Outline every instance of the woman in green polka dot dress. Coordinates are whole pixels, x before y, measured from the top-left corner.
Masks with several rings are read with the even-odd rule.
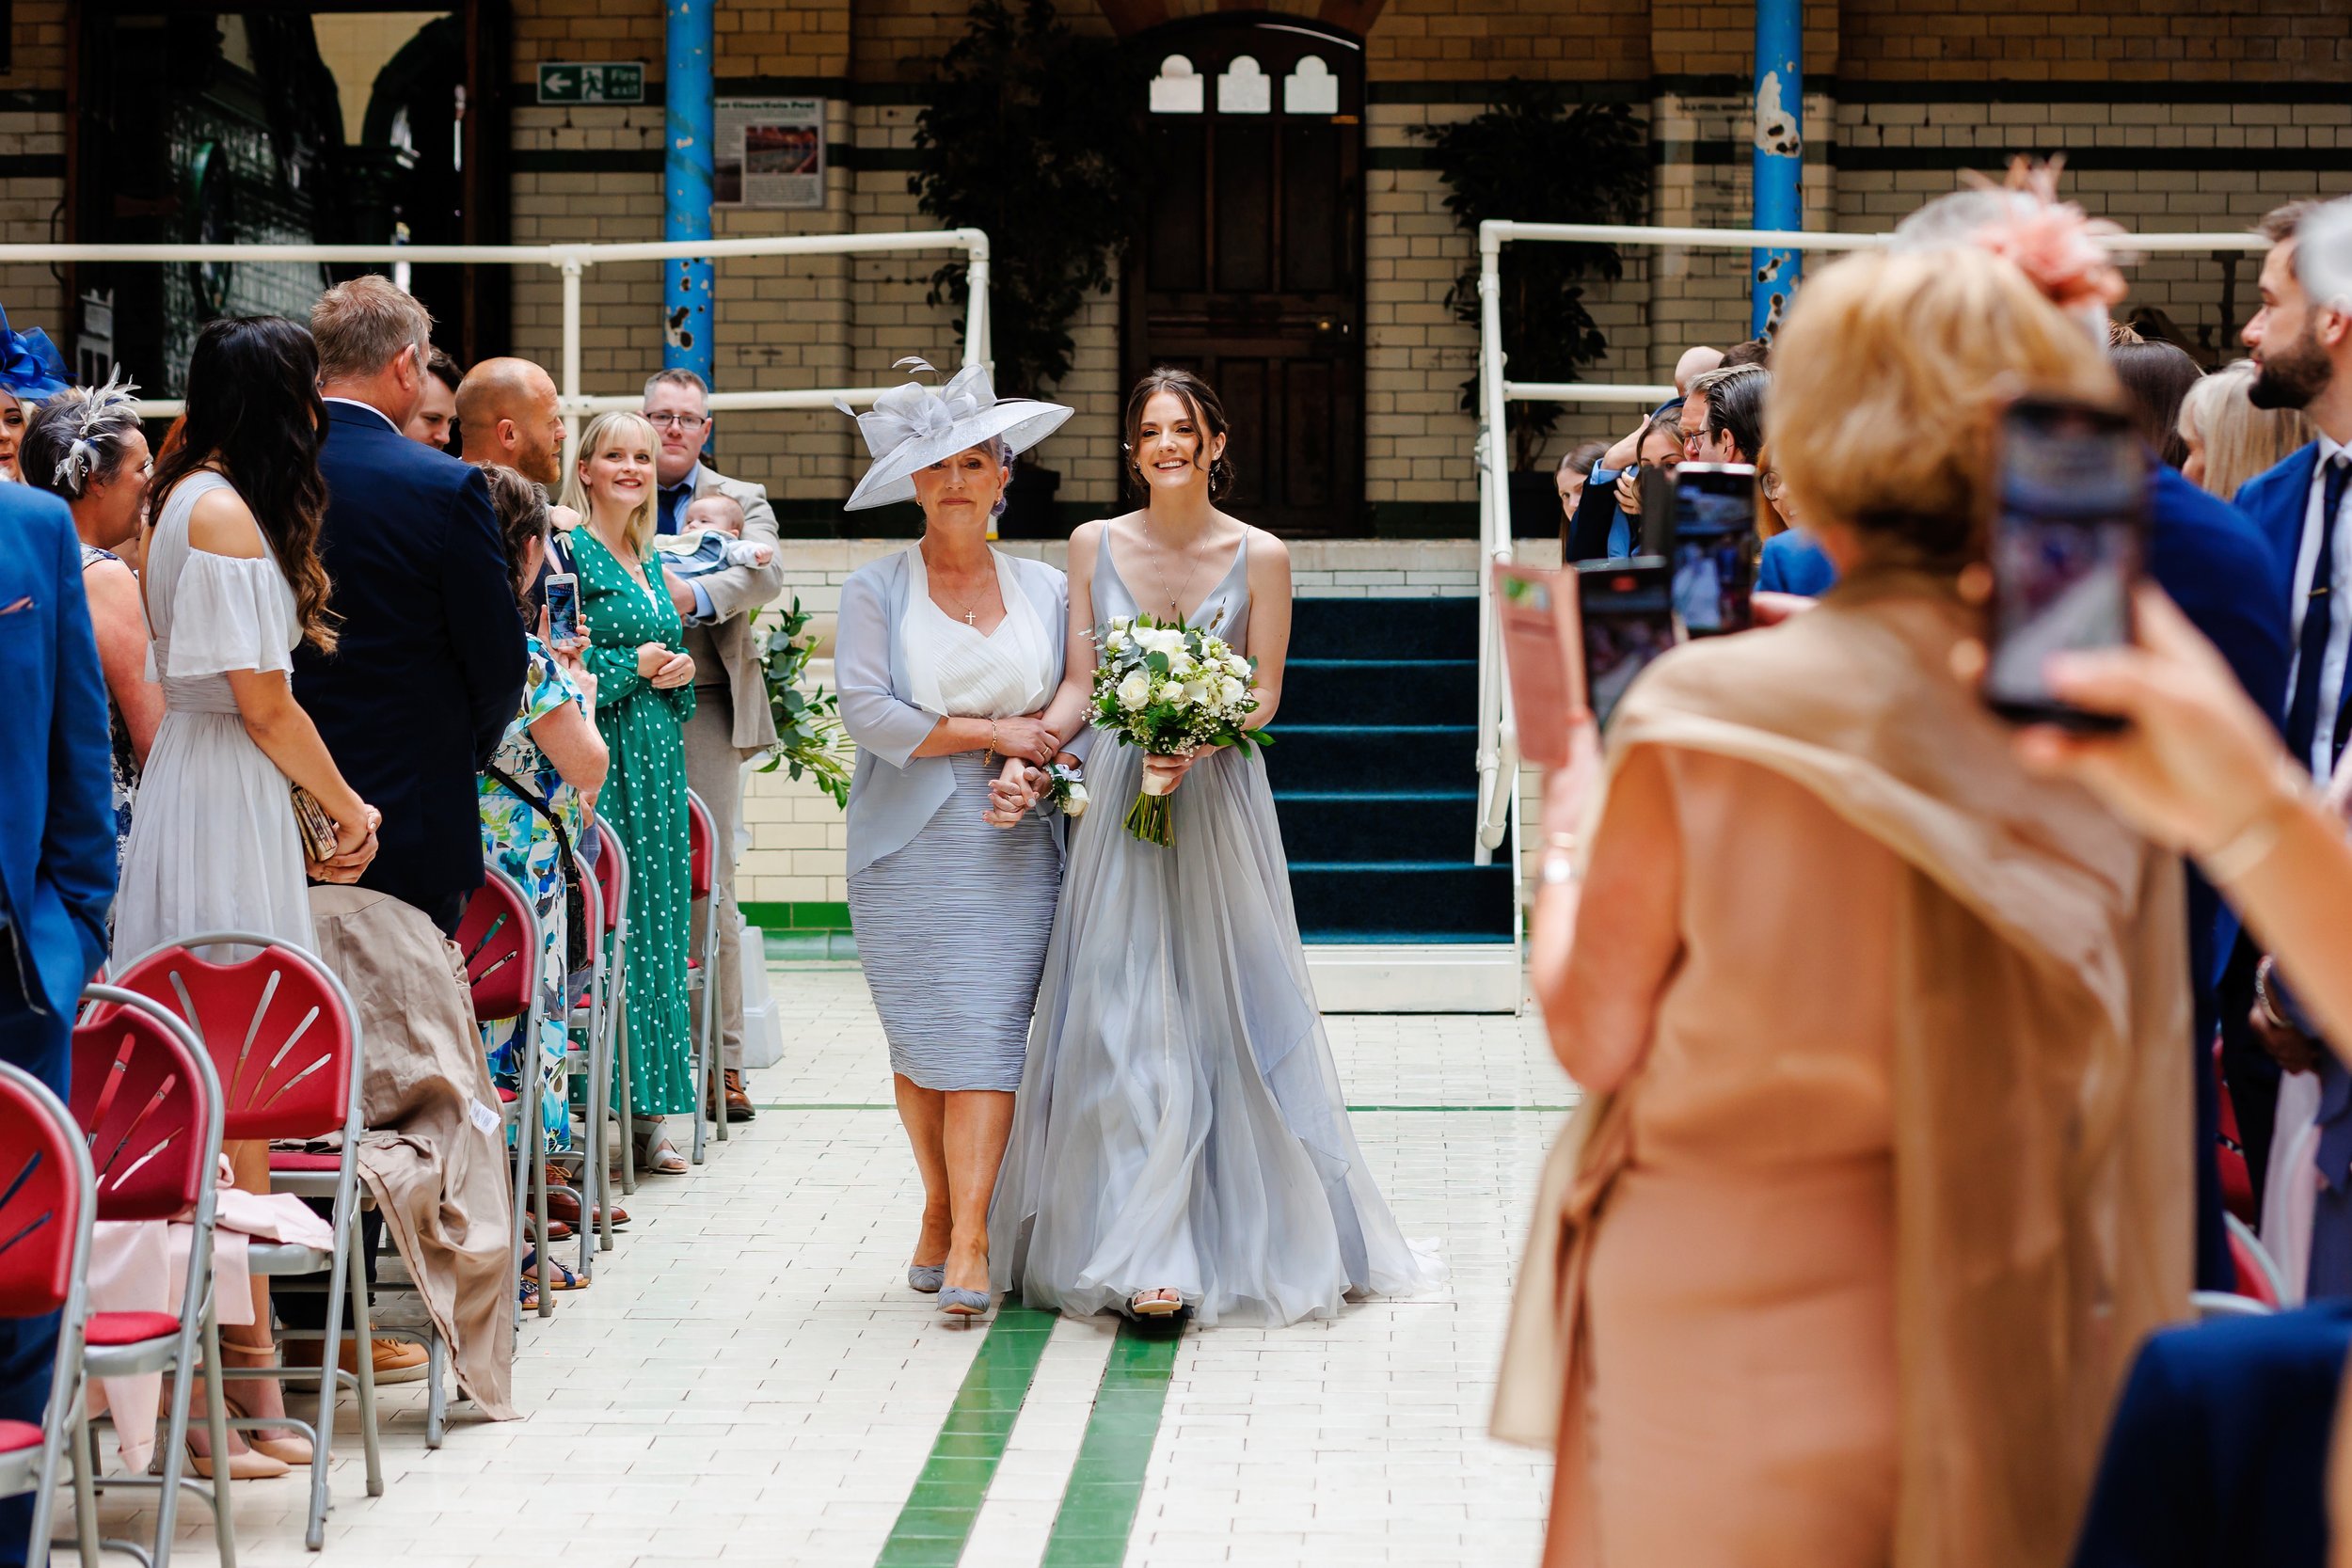
[[[668,594],[652,544],[656,529],[655,432],[638,414],[612,411],[589,423],[562,499],[586,520],[569,535],[582,609],[593,637],[585,661],[599,682],[597,723],[611,752],[611,769],[597,809],[622,840],[631,871],[624,1030],[640,1170],[682,1175],[689,1165],[663,1132],[662,1116],[692,1112],[687,976],[691,897],[690,831],[682,735],[694,707],[693,663],[682,651],[681,619]]]

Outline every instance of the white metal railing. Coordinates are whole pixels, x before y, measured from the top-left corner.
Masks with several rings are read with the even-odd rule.
[[[1884,246],[1892,234],[1535,223],[1488,219],[1479,227],[1481,307],[1476,458],[1479,469],[1480,539],[1479,717],[1475,758],[1478,784],[1474,859],[1486,865],[1505,841],[1516,876],[1520,831],[1517,750],[1490,565],[1512,559],[1504,405],[1514,400],[1654,405],[1676,395],[1671,386],[1625,382],[1533,383],[1507,380],[1501,340],[1501,253],[1505,243],[1589,243],[1705,249],[1850,251]],[[2111,249],[2141,255],[2264,250],[2269,242],[2249,231],[2120,234],[2105,238]]]
[[[977,229],[713,239],[701,241],[522,245],[217,244],[103,245],[0,245],[0,261],[174,263],[262,261],[341,263],[476,264],[555,268],[562,276],[562,338],[558,382],[563,414],[571,424],[583,415],[641,406],[641,393],[591,396],[581,391],[581,279],[589,266],[687,259],[847,255],[961,249],[968,256],[970,287],[962,363],[988,362],[990,246],[986,232]],[[848,387],[712,393],[712,410],[825,409],[839,400],[862,407],[887,388]],[[141,417],[172,418],[183,410],[182,400],[155,399],[139,403]]]

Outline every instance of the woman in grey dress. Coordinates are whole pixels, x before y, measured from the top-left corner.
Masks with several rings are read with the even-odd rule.
[[[1132,800],[1146,768],[1174,780],[1175,843],[1165,847],[1129,835],[1113,816],[1074,832],[1011,1137],[991,1221],[993,1283],[1035,1305],[1085,1315],[1116,1306],[1142,1318],[1196,1309],[1204,1323],[1227,1315],[1275,1324],[1334,1315],[1348,1292],[1406,1293],[1443,1277],[1435,1257],[1406,1243],[1357,1147],[1305,966],[1264,762],[1254,750],[1205,749],[1190,757],[1147,757],[1130,746],[1097,746],[1089,791],[1104,801]],[[1210,629],[1256,660],[1254,726],[1272,717],[1279,699],[1292,607],[1288,555],[1280,541],[1216,509],[1211,498],[1230,482],[1224,416],[1212,390],[1186,372],[1161,371],[1143,378],[1126,410],[1128,457],[1149,498],[1141,511],[1082,526],[1072,538],[1070,663],[1046,723],[1082,713],[1095,658],[1084,634],[1138,610]]]
[[[876,461],[847,504],[853,509],[914,498],[926,515],[922,539],[855,572],[843,586],[834,656],[841,714],[860,752],[848,806],[850,909],[862,963],[888,1040],[896,1100],[922,1177],[927,1202],[908,1281],[953,1315],[984,1312],[989,1303],[986,1216],[1008,1132],[1060,877],[1059,823],[1030,811],[1021,769],[1062,755],[1062,742],[1039,718],[1065,672],[1066,583],[1058,570],[993,550],[986,532],[1002,501],[1011,453],[1042,438],[1071,412],[1053,404],[993,398],[984,371],[973,366],[937,390],[916,384],[894,389],[858,420]]]

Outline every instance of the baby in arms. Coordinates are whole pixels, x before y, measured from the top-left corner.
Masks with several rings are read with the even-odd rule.
[[[741,540],[743,512],[738,503],[723,495],[710,495],[690,501],[681,518],[677,534],[658,536],[656,543],[665,568],[677,576],[690,578],[738,566],[766,566],[773,557],[772,546]]]

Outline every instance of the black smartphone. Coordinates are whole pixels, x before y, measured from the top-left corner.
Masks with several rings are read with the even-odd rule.
[[[576,574],[555,573],[547,577],[544,583],[545,601],[548,610],[550,644],[552,648],[568,651],[576,647],[580,641],[578,581]]]
[[[1684,462],[1675,473],[1673,540],[1666,553],[1673,565],[1673,605],[1692,637],[1722,635],[1747,629],[1752,624],[1752,596],[1760,549],[1756,513],[1756,471],[1753,466]]]
[[[1663,557],[1637,557],[1630,560],[1580,563],[1577,572],[1581,651],[1587,700],[1597,722],[1605,726],[1627,688],[1645,666],[1675,644],[1676,638],[1669,562]]]
[[[1984,698],[1994,712],[2014,722],[2046,722],[2079,730],[2111,731],[2123,725],[2121,718],[2075,709],[2051,696],[2044,678],[2044,662],[2054,653],[2126,645],[2133,640],[2132,591],[2143,566],[2148,479],[2146,448],[2126,414],[2113,408],[2064,399],[2028,397],[2012,404],[2001,420],[1990,546],[1994,584]]]

